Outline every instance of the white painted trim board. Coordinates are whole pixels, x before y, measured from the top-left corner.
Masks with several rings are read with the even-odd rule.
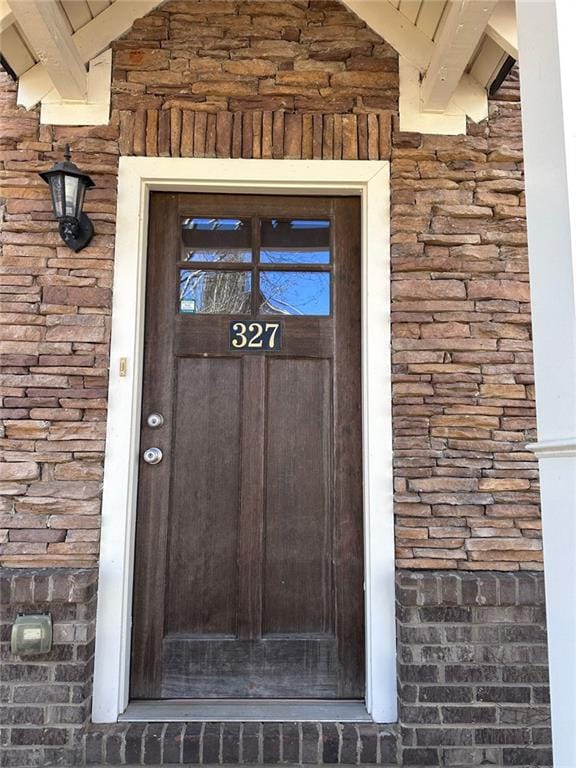
[[[396,678],[394,557],[391,401],[389,253],[390,227],[389,198],[389,162],[376,161],[231,160],[122,157],[119,168],[109,400],[103,502],[92,721],[102,723],[116,722],[129,704],[129,670],[135,522],[138,473],[149,192],[156,191],[209,192],[267,194],[313,194],[358,195],[362,198],[362,357],[366,647],[366,709],[375,721],[391,723],[397,719]],[[127,376],[119,376],[120,357],[128,359]]]

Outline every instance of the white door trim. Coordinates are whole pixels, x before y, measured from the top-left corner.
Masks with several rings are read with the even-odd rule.
[[[149,192],[160,191],[290,194],[328,194],[359,195],[362,199],[362,347],[363,441],[366,632],[366,708],[376,722],[396,722],[396,673],[391,398],[389,256],[390,223],[389,202],[389,163],[381,161],[314,161],[199,159],[121,157],[119,168],[108,416],[103,497],[92,721],[103,723],[115,722],[128,705],[132,591],[140,422]]]

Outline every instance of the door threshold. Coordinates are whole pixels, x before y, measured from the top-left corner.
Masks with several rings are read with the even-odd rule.
[[[122,722],[244,722],[248,721],[265,722],[344,722],[350,723],[372,722],[364,701],[356,700],[255,700],[236,699],[224,700],[203,699],[189,700],[178,699],[176,700],[138,700],[130,702],[126,710],[117,718]]]

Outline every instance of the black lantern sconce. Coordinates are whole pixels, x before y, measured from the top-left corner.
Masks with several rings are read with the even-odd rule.
[[[68,143],[65,148],[64,161],[54,165],[52,169],[39,174],[44,181],[49,184],[52,198],[53,212],[59,223],[59,234],[69,248],[77,252],[84,248],[90,241],[94,233],[92,222],[82,211],[86,189],[94,186],[92,179],[86,174],[82,173],[76,165],[71,162],[70,148]]]

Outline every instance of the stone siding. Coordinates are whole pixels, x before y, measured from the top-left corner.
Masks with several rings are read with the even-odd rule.
[[[467,137],[433,137],[399,133],[397,115],[398,78],[396,53],[337,1],[325,0],[281,2],[182,2],[172,0],[141,20],[115,45],[111,124],[94,127],[39,126],[37,109],[29,112],[15,106],[15,85],[4,75],[1,80],[3,117],[0,129],[2,288],[5,297],[0,334],[3,349],[2,410],[4,432],[0,442],[0,563],[6,567],[96,565],[105,427],[118,156],[123,154],[198,157],[392,159],[392,257],[395,473],[398,565],[410,568],[530,570],[542,568],[537,465],[524,444],[534,437],[535,424],[518,81],[514,72],[490,103],[490,119],[470,126]],[[76,163],[93,176],[97,186],[88,192],[85,209],[95,223],[96,235],[89,247],[76,255],[62,244],[52,215],[48,189],[36,174],[61,158],[64,142],[70,141]]]
[[[392,319],[397,563],[400,567],[514,571],[541,569],[542,552],[537,461],[524,445],[536,439],[529,287],[518,73],[515,69],[489,105],[489,119],[477,125],[469,122],[467,137],[443,137],[394,134],[392,158]]]

